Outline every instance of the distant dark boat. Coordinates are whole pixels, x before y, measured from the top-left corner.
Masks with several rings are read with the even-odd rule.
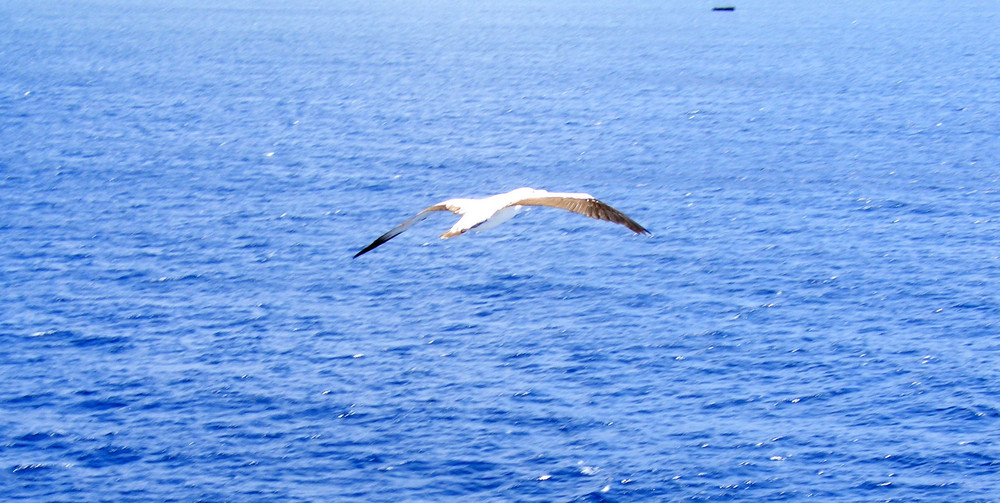
[[[736,7],[732,6],[718,6],[713,8],[713,11],[734,11]]]

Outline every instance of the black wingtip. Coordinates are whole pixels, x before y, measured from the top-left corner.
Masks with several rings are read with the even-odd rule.
[[[393,230],[383,235],[378,238],[366,247],[354,255],[353,258],[356,258],[383,244],[389,240],[393,237],[399,233],[393,234]]]
[[[376,245],[369,245],[369,246],[365,248],[353,255],[352,259],[355,259],[373,249]]]

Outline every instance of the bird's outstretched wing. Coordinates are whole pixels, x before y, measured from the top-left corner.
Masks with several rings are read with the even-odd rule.
[[[354,255],[354,259],[379,246],[427,218],[431,212],[438,211],[454,211],[442,203],[428,207],[422,210],[413,217],[393,228],[378,238],[366,247]]]
[[[586,194],[582,194],[570,196],[551,193],[547,196],[529,197],[513,202],[509,206],[543,206],[559,208],[583,215],[591,218],[608,221],[625,226],[634,232],[640,234],[649,234],[649,231],[615,208]]]

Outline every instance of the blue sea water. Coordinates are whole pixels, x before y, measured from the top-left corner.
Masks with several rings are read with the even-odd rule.
[[[860,501],[1000,501],[1000,4],[996,2],[740,0],[733,12],[712,12],[712,2],[398,1],[280,2],[0,1],[0,486],[7,501]],[[352,254],[421,208],[450,197],[487,195],[523,186],[593,193],[652,230],[653,238],[556,210],[536,208],[484,234],[438,240],[455,219],[439,214],[356,261]]]

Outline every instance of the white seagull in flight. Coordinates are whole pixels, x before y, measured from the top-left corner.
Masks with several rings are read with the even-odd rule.
[[[586,193],[558,193],[525,187],[510,192],[479,199],[468,199],[462,198],[450,199],[423,209],[413,217],[388,231],[356,254],[355,258],[379,246],[427,218],[432,211],[450,211],[462,217],[453,227],[439,237],[443,239],[454,237],[473,229],[480,231],[492,228],[512,218],[525,206],[544,206],[560,208],[592,218],[603,220],[623,225],[637,234],[650,234],[646,229],[616,209]]]

